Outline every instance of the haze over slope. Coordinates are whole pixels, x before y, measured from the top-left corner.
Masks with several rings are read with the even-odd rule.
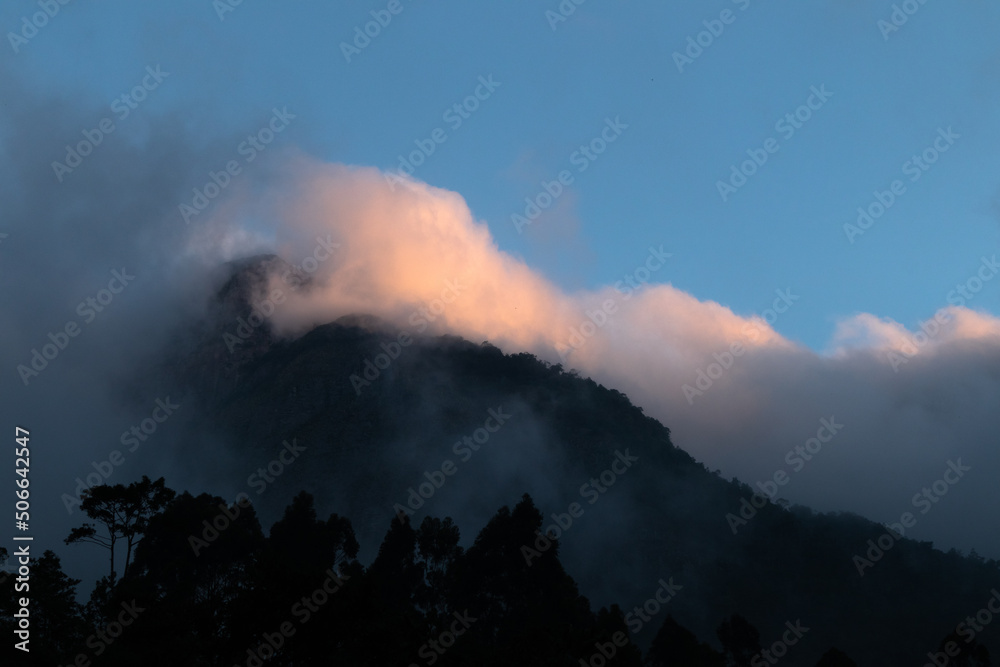
[[[177,442],[174,458],[192,463],[227,450],[229,460],[213,469],[212,487],[226,498],[247,492],[267,524],[300,488],[315,494],[320,509],[350,517],[370,554],[396,511],[404,511],[417,523],[426,516],[454,516],[466,539],[503,504],[512,505],[528,491],[546,517],[545,526],[562,524],[559,555],[586,595],[600,605],[618,602],[627,610],[647,599],[663,577],[684,587],[668,611],[704,639],[710,639],[719,620],[737,610],[769,637],[780,632],[786,620],[801,618],[811,632],[792,664],[811,664],[832,644],[880,665],[917,660],[966,615],[980,607],[995,579],[998,565],[931,550],[930,544],[903,540],[860,574],[856,560],[885,529],[856,516],[815,516],[802,507],[789,511],[770,504],[744,522],[733,522],[753,490],[715,476],[671,442],[670,431],[632,405],[624,395],[540,362],[525,353],[506,355],[492,345],[405,332],[377,318],[350,316],[316,328],[290,342],[274,336],[267,321],[256,326],[244,298],[262,289],[265,274],[282,275],[290,268],[276,258],[264,257],[237,266],[237,276],[223,287],[216,318],[168,363],[176,380],[191,390],[184,399],[199,415]],[[293,459],[261,475],[289,444],[300,449]],[[365,360],[377,360],[378,371],[364,372]],[[309,286],[284,289],[284,298]],[[993,642],[995,629],[978,637]],[[361,380],[354,386],[343,378],[354,375]],[[651,637],[641,631],[636,640],[645,643]]]
[[[717,303],[701,300],[669,285],[671,254],[680,251],[654,239],[636,250],[635,265],[622,268],[622,280],[600,290],[567,294],[517,258],[497,248],[484,221],[477,221],[459,195],[369,169],[322,164],[303,159],[291,163],[265,195],[233,202],[201,231],[217,238],[222,228],[251,248],[277,247],[292,263],[304,262],[319,288],[293,295],[271,315],[277,332],[293,336],[345,314],[372,313],[408,331],[451,332],[471,340],[490,340],[506,351],[530,351],[551,362],[565,364],[620,390],[671,427],[682,444],[710,466],[752,482],[768,480],[778,471],[794,473],[782,495],[822,509],[847,509],[890,522],[912,507],[912,497],[939,478],[951,459],[959,458],[974,471],[914,529],[916,536],[1000,555],[1000,529],[975,527],[962,519],[972,513],[1000,514],[990,495],[991,476],[1000,466],[994,411],[1000,400],[1000,321],[984,312],[946,303],[938,313],[928,313],[922,331],[908,332],[899,324],[864,313],[837,324],[828,354],[817,354],[781,336],[771,326],[805,297],[791,285],[777,285],[760,313],[740,315]],[[792,469],[787,454],[816,435],[820,419],[832,417],[846,426],[833,443],[804,468]],[[250,243],[245,223],[251,217],[277,222]],[[987,275],[996,259],[984,255],[980,275]],[[338,246],[321,262],[324,244]],[[963,303],[957,292],[948,296],[952,304]]]

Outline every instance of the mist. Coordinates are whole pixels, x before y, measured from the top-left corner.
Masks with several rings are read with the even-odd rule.
[[[792,477],[779,496],[823,510],[849,510],[886,523],[913,509],[912,499],[959,459],[972,470],[918,522],[910,536],[992,556],[1000,555],[999,509],[989,496],[998,458],[994,411],[1000,397],[1000,321],[984,312],[942,301],[941,311],[927,314],[925,338],[875,314],[858,313],[831,332],[829,351],[819,354],[779,334],[782,315],[804,298],[793,285],[775,285],[761,313],[739,313],[666,284],[668,263],[685,251],[652,238],[636,248],[634,265],[620,267],[624,280],[597,290],[568,291],[496,244],[487,221],[477,219],[460,194],[367,167],[325,163],[290,147],[272,149],[187,222],[181,209],[206,182],[206,165],[224,165],[251,126],[223,136],[201,136],[179,115],[163,116],[140,131],[110,137],[58,184],[51,165],[103,111],[89,98],[43,96],[0,69],[10,102],[0,109],[6,208],[1,249],[6,284],[2,294],[5,378],[1,389],[13,420],[32,426],[37,482],[38,541],[70,557],[72,574],[96,579],[105,563],[85,557],[86,546],[65,547],[61,540],[84,519],[70,500],[95,473],[110,484],[163,475],[174,488],[229,494],[237,489],[213,487],[219,470],[255,468],[224,440],[206,433],[197,451],[171,445],[200,411],[152,372],[172,343],[198,321],[226,277],[225,262],[272,250],[311,279],[310,290],[292,291],[267,319],[278,335],[292,339],[346,314],[374,314],[412,335],[452,333],[474,342],[488,340],[507,352],[527,351],[620,390],[671,429],[676,444],[713,468],[754,485],[785,469]],[[815,436],[823,418],[844,427],[796,472],[785,457]],[[179,405],[162,423],[157,400]],[[521,440],[540,447],[545,438],[536,433]],[[343,376],[346,387],[364,368]],[[286,284],[275,274],[271,290]],[[541,453],[539,469],[553,464]],[[381,511],[365,520],[385,521]],[[109,463],[116,450],[124,462]],[[517,428],[531,430],[529,417]]]
[[[325,164],[303,158],[291,163],[276,190],[248,205],[259,211],[263,200],[277,226],[276,245],[289,262],[302,266],[322,237],[339,244],[331,260],[309,263],[317,288],[293,296],[272,315],[277,330],[290,337],[347,313],[370,312],[409,332],[450,332],[474,341],[489,340],[508,352],[526,350],[619,389],[672,430],[676,444],[724,475],[767,486],[781,470],[790,477],[780,488],[780,497],[824,511],[852,511],[888,524],[916,506],[921,513],[910,537],[991,555],[1000,554],[1000,532],[967,522],[969,514],[990,517],[1000,509],[989,501],[992,473],[1000,464],[993,412],[1000,396],[1000,319],[957,303],[955,291],[913,331],[877,314],[859,313],[836,324],[826,353],[816,353],[777,332],[782,316],[803,299],[792,285],[776,285],[762,312],[741,314],[658,281],[657,271],[683,250],[653,243],[637,249],[635,266],[621,268],[630,279],[598,290],[567,293],[537,271],[496,246],[486,221],[477,220],[459,195],[410,179],[403,185],[375,169]],[[956,461],[972,469],[946,497],[917,500]],[[981,290],[996,271],[995,255],[985,255],[976,274]],[[826,445],[816,439],[823,419],[841,425]]]

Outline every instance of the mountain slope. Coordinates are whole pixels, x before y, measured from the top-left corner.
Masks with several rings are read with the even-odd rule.
[[[784,662],[809,666],[833,645],[865,664],[903,664],[921,660],[963,619],[984,607],[999,579],[997,563],[937,552],[928,544],[902,539],[860,577],[855,561],[886,528],[852,515],[816,515],[807,509],[767,504],[734,533],[726,516],[738,513],[751,488],[719,478],[671,442],[669,430],[614,391],[523,354],[505,354],[489,344],[403,332],[373,318],[349,317],[318,327],[294,341],[276,339],[266,320],[230,351],[222,334],[234,330],[233,312],[245,318],[257,283],[251,280],[239,290],[228,290],[220,299],[217,316],[169,367],[202,415],[178,447],[194,457],[206,448],[225,448],[234,456],[227,472],[234,490],[248,493],[264,516],[284,506],[300,488],[315,494],[319,508],[352,518],[362,543],[370,547],[380,542],[394,513],[404,508],[418,521],[426,515],[454,517],[467,540],[502,505],[514,505],[526,491],[561,534],[561,559],[586,594],[598,605],[618,603],[628,611],[654,597],[662,579],[683,587],[667,606],[643,620],[644,612],[633,613],[630,626],[640,643],[648,643],[668,612],[703,640],[713,640],[720,619],[739,611],[759,629],[764,647],[779,639],[788,621],[810,628]],[[261,475],[285,448],[284,442],[304,448],[297,457]],[[998,627],[987,625],[976,639],[997,647]]]

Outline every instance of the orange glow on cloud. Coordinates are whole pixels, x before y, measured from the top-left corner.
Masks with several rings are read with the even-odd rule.
[[[391,190],[381,171],[300,160],[284,170],[283,179],[250,199],[244,191],[219,208],[194,249],[204,251],[206,239],[224,240],[215,247],[242,249],[242,255],[266,245],[295,266],[314,253],[319,237],[341,245],[315,268],[313,288],[289,296],[269,319],[279,333],[295,336],[347,314],[373,314],[411,333],[422,333],[412,319],[424,308],[440,314],[425,333],[452,333],[475,343],[488,339],[506,352],[527,351],[617,389],[671,429],[676,443],[710,466],[719,466],[747,480],[764,479],[782,466],[786,453],[816,433],[818,419],[832,417],[849,426],[817,466],[792,491],[799,502],[855,511],[867,506],[858,489],[893,509],[915,481],[899,473],[900,461],[946,460],[960,444],[972,455],[995,456],[994,411],[1000,396],[996,363],[1000,358],[1000,318],[958,306],[939,310],[940,328],[924,338],[895,321],[862,312],[839,323],[828,354],[818,354],[781,336],[759,316],[745,317],[720,304],[699,299],[666,283],[653,284],[627,295],[611,287],[569,293],[519,259],[499,249],[484,221],[477,221],[460,195],[412,180]],[[653,254],[645,243],[637,243],[635,264],[621,272],[634,272]],[[268,231],[253,233],[243,220],[267,220]],[[460,285],[459,295],[449,294],[448,283]],[[961,387],[961,401],[950,397],[954,387]],[[852,484],[841,484],[844,474],[851,474]],[[277,276],[273,287],[285,287]]]
[[[285,170],[286,181],[244,208],[275,218],[278,253],[295,265],[314,251],[317,238],[329,238],[341,246],[313,273],[315,288],[290,298],[271,318],[279,333],[294,335],[347,314],[373,314],[413,333],[418,310],[434,306],[438,314],[428,328],[429,333],[452,333],[473,341],[489,340],[509,352],[530,351],[551,362],[578,369],[612,385],[677,399],[697,369],[705,367],[738,344],[749,358],[765,351],[798,358],[818,356],[781,336],[759,316],[744,317],[713,301],[703,301],[668,284],[654,283],[627,295],[610,286],[594,291],[567,293],[517,258],[497,248],[486,222],[476,220],[461,195],[410,179],[391,188],[380,170],[321,163],[301,157]],[[833,338],[833,360],[860,353],[911,352],[915,334],[896,322],[863,312],[839,323]],[[964,339],[1000,339],[1000,319],[962,307],[942,309],[949,321],[917,351],[922,352]],[[201,237],[226,248],[247,247],[251,235],[239,226],[225,234],[215,225],[207,225]],[[238,219],[239,203],[221,205],[219,217]],[[646,260],[647,249],[637,247],[635,270]],[[458,286],[457,297],[448,286]]]
[[[294,196],[282,198],[281,254],[294,262],[296,257],[308,256],[315,237],[330,234],[341,246],[332,260],[323,263],[315,275],[322,287],[292,301],[275,315],[281,331],[293,332],[352,313],[370,313],[411,329],[410,315],[441,297],[450,281],[464,288],[434,323],[433,331],[455,333],[473,341],[487,339],[510,351],[527,350],[585,371],[606,364],[615,353],[653,356],[672,366],[686,366],[739,340],[746,348],[792,345],[761,320],[745,318],[714,302],[703,302],[669,285],[660,283],[626,295],[611,287],[593,292],[568,294],[522,262],[497,248],[486,224],[476,220],[460,195],[414,181],[390,189],[379,170],[335,165],[299,164]],[[612,313],[601,327],[593,326],[588,312],[595,313],[610,300]],[[636,256],[636,267],[645,260],[645,247]]]

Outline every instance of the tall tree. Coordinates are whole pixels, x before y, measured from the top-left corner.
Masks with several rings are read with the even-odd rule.
[[[588,663],[593,656],[605,661],[602,649],[615,655],[607,661],[609,665],[640,665],[642,657],[627,640],[627,629],[620,611],[615,608],[598,616],[591,611],[589,603],[558,559],[559,544],[557,539],[542,534],[543,517],[526,493],[513,509],[502,507],[480,532],[472,545],[454,564],[454,579],[451,608],[476,619],[462,639],[444,658],[450,664],[476,664],[490,667],[509,664],[544,665]],[[618,631],[626,641],[625,647],[612,641]]]
[[[150,520],[145,534],[137,547],[133,574],[140,601],[148,602],[148,609],[128,635],[128,642],[134,642],[157,656],[165,664],[244,664],[246,648],[257,645],[256,638],[265,617],[276,611],[259,603],[254,593],[263,587],[257,570],[265,539],[253,506],[227,503],[223,498],[202,494],[196,497],[185,492],[173,499],[163,511]],[[203,663],[192,662],[196,655]]]
[[[122,578],[127,576],[134,546],[145,531],[150,518],[162,510],[175,495],[173,490],[166,488],[162,477],[154,482],[144,475],[141,480],[127,485],[102,485],[86,490],[80,508],[96,523],[86,523],[72,530],[64,542],[70,544],[78,542],[95,544],[109,550],[110,576],[113,582],[117,576],[115,565],[116,548],[120,539],[126,542],[126,552]],[[103,532],[98,532],[98,527],[103,528]]]
[[[28,589],[15,590],[16,576],[0,577],[0,629],[5,639],[0,650],[0,665],[46,665],[71,664],[76,654],[83,649],[86,630],[79,605],[76,600],[76,587],[81,581],[68,577],[62,570],[60,560],[52,551],[47,550],[38,558],[32,558],[30,563],[31,575]],[[20,598],[29,598],[29,653],[14,648],[15,642],[22,641],[13,633],[19,626],[19,619],[13,615],[20,610]],[[6,561],[8,552],[0,547],[0,565]]]
[[[460,537],[459,531],[450,517],[443,520],[426,516],[417,532],[417,545],[419,558],[422,563],[425,582],[422,592],[417,599],[417,604],[425,614],[433,619],[443,619],[451,614],[447,601],[452,591],[452,579],[450,571],[456,560],[462,556],[463,550],[458,544]]]
[[[69,577],[62,571],[60,559],[50,550],[46,550],[41,557],[33,563],[31,585],[32,622],[35,630],[33,637],[37,642],[36,646],[54,655],[69,657],[69,653],[79,649],[84,635],[84,627],[81,607],[76,600],[76,588],[80,581]]]
[[[313,654],[322,654],[320,647],[337,649],[344,641],[344,624],[346,620],[344,587],[352,578],[352,574],[344,572],[354,564],[359,548],[351,522],[334,513],[324,521],[317,516],[313,496],[303,491],[296,495],[279,520],[272,525],[269,536],[265,542],[254,574],[256,589],[250,599],[255,607],[255,618],[245,621],[246,626],[257,621],[261,632],[251,636],[251,644],[259,644],[283,622],[290,621],[305,626],[297,629],[294,640],[289,642],[274,659],[287,659],[293,664],[299,664]]]

